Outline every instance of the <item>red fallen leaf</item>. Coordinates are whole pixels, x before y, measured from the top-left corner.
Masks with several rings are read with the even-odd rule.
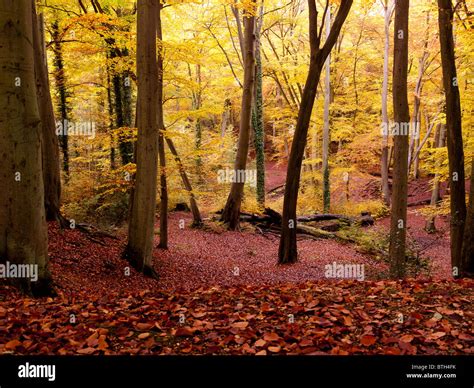
[[[109,346],[106,341],[106,337],[105,335],[101,335],[98,340],[98,349],[101,350],[106,350]]]
[[[399,348],[393,347],[387,347],[386,349],[385,347],[384,353],[387,355],[399,355],[401,354],[401,350]]]
[[[15,350],[16,348],[17,347],[21,345],[21,342],[19,340],[15,339],[10,341],[5,344],[5,349],[10,350]]]
[[[365,346],[369,346],[373,345],[376,341],[376,337],[372,335],[362,335],[360,339],[361,344]]]
[[[273,333],[265,333],[263,339],[266,341],[270,342],[274,341],[278,341],[280,338],[280,337],[277,333],[271,332]]]
[[[231,324],[231,327],[242,329],[243,329],[247,327],[249,323],[245,321],[241,321],[239,322],[235,322]]]
[[[434,332],[436,333],[432,333],[425,337],[428,339],[432,339],[435,340],[440,338],[446,335],[446,333],[444,332]]]
[[[409,343],[415,338],[411,335],[408,334],[403,336],[400,339],[400,341],[407,343]]]
[[[472,341],[474,339],[471,335],[464,333],[460,333],[458,337],[461,340]]]
[[[207,313],[205,312],[192,312],[191,315],[195,318],[201,318],[207,315]]]
[[[180,351],[181,353],[185,353],[186,354],[191,352],[192,350],[192,345],[189,345],[189,347],[181,349]]]
[[[281,347],[277,345],[278,346],[270,346],[269,345],[268,350],[273,353],[277,353],[280,352],[281,348]]]
[[[313,341],[311,339],[305,338],[299,343],[300,348],[301,347],[304,347],[313,346]]]
[[[187,327],[181,327],[183,328],[178,328],[175,333],[175,336],[180,337],[189,337],[193,336],[194,332],[191,328]]]
[[[242,346],[242,350],[247,353],[254,354],[256,353],[255,349],[251,348],[249,344],[247,343],[246,343]]]
[[[267,354],[266,350],[262,350],[258,352],[254,355],[258,356],[267,355]]]
[[[153,326],[154,328],[154,323],[137,323],[136,327],[137,327],[138,330],[150,330]]]
[[[344,316],[344,324],[347,326],[352,326],[352,318],[349,316]]]
[[[141,339],[145,339],[149,337],[150,335],[150,333],[148,332],[144,332],[146,333],[142,333],[138,335],[138,338]]]
[[[98,334],[99,333],[95,332],[93,334],[89,336],[86,340],[88,347],[93,347],[97,346],[98,342]]]
[[[84,354],[89,355],[95,352],[97,350],[91,347],[87,347],[87,348],[77,350],[76,352],[80,354]]]
[[[382,338],[381,342],[385,344],[394,343],[398,343],[398,338],[394,337],[384,337],[386,338]]]
[[[260,339],[256,341],[254,345],[258,347],[262,347],[266,345],[264,344],[268,343],[264,340],[262,339]]]

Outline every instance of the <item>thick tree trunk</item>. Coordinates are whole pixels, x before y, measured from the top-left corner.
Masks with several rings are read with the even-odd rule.
[[[401,131],[394,135],[394,149],[393,184],[391,204],[391,219],[389,255],[390,259],[390,272],[392,277],[401,278],[405,276],[406,258],[407,206],[408,184],[408,131]],[[393,86],[393,98],[394,120],[400,129],[409,127],[410,120],[407,91],[408,45],[409,0],[397,0],[395,7]]]
[[[237,171],[246,171],[247,158],[248,154],[253,91],[255,78],[255,15],[244,15],[245,40],[244,71],[244,79],[238,146],[234,169],[237,177]],[[225,222],[230,230],[234,230],[239,228],[239,217],[245,182],[233,182],[231,188],[222,216],[222,221]]]
[[[463,147],[461,114],[460,97],[456,72],[453,33],[453,10],[451,0],[438,0],[439,24],[439,33],[443,74],[443,80],[446,102],[447,151],[448,150],[450,184],[451,212],[451,260],[453,276],[458,277],[461,272],[461,254],[463,242],[464,226],[466,215],[465,190],[464,155]]]
[[[40,117],[42,125],[42,153],[43,173],[46,220],[51,221],[55,220],[62,221],[63,219],[60,213],[60,200],[61,188],[60,173],[59,150],[58,138],[56,134],[56,125],[53,105],[50,92],[46,54],[44,45],[43,24],[42,16],[38,19],[33,1],[32,27],[37,97]]]
[[[462,276],[474,276],[474,158],[472,159],[471,172],[470,185],[469,202],[466,219],[464,231],[463,245],[462,250]]]
[[[158,148],[160,171],[160,240],[159,247],[163,249],[168,249],[168,194],[166,170],[166,160],[164,140],[164,136],[163,131],[165,131],[163,105],[163,60],[162,37],[162,32],[161,15],[162,5],[159,1],[156,10],[156,36],[159,41],[159,48],[157,58],[158,83],[157,88],[157,103],[156,120],[158,131]]]
[[[36,91],[32,20],[33,10],[31,1],[0,0],[0,66],[0,147],[2,154],[3,171],[0,175],[0,246],[0,257],[3,262],[37,265],[38,280],[27,278],[16,279],[23,289],[36,295],[50,293],[50,278],[47,268],[48,259],[47,248],[47,228],[44,203],[44,186],[42,170],[41,123]]]
[[[390,27],[394,5],[394,1],[391,1],[389,6],[388,0],[385,1],[384,8],[384,53],[383,74],[382,97],[382,122],[386,130],[389,126],[388,109],[388,88],[389,66],[390,31]],[[382,134],[381,167],[381,182],[383,201],[388,207],[390,204],[389,172],[389,145],[388,147],[389,135],[387,131]]]
[[[158,75],[156,61],[156,0],[138,0],[137,30],[137,44],[138,112],[137,116],[138,131],[136,161],[137,169],[134,189],[132,190],[128,238],[128,243],[125,253],[131,264],[138,270],[142,272],[154,274],[152,267],[152,258],[156,201],[157,173],[158,146],[157,117],[157,107]]]
[[[352,5],[353,0],[342,0],[330,33],[323,47],[320,49],[320,38],[317,25],[317,8],[315,0],[308,0],[309,14],[309,30],[311,51],[309,71],[301,100],[294,136],[288,163],[283,209],[282,231],[279,248],[279,264],[297,262],[296,227],[296,210],[302,162],[307,141],[307,135],[318,84],[323,66],[339,35],[340,31]]]

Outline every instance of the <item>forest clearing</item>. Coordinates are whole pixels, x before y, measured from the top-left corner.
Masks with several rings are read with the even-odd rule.
[[[470,363],[474,350],[474,152],[473,55],[474,3],[469,0],[217,0],[213,1],[113,0],[0,0],[0,148],[3,164],[0,185],[0,353],[7,364],[12,356],[65,356],[174,355],[450,356],[454,362]],[[20,367],[15,379],[42,378],[30,364]],[[457,374],[441,376],[460,383],[468,369],[458,365]],[[439,379],[428,374],[417,378]]]

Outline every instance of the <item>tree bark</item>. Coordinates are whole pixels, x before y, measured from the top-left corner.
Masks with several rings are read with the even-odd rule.
[[[382,122],[385,128],[388,128],[389,124],[388,111],[388,87],[389,65],[390,27],[391,21],[395,3],[392,1],[388,5],[388,0],[385,1],[384,8],[384,55],[383,74],[382,97]],[[381,166],[381,181],[383,201],[388,206],[390,206],[389,170],[389,148],[388,144],[389,138],[389,134],[384,132],[382,135]]]
[[[261,208],[265,208],[265,135],[263,117],[263,105],[262,84],[263,78],[262,69],[261,46],[261,30],[263,22],[263,3],[260,8],[259,16],[256,22],[255,57],[256,64],[255,67],[255,79],[254,106],[252,114],[252,120],[254,132],[254,142],[256,157],[257,183],[257,202]]]
[[[156,202],[157,170],[158,147],[157,114],[158,100],[157,96],[158,86],[158,70],[156,62],[156,0],[138,0],[137,30],[137,61],[138,107],[137,118],[138,130],[136,160],[137,169],[134,189],[131,196],[131,205],[128,238],[128,243],[125,254],[132,265],[139,271],[153,274],[152,265],[152,258]]]
[[[163,105],[163,63],[162,32],[161,15],[162,5],[159,1],[156,10],[156,37],[159,42],[159,48],[156,62],[158,75],[156,120],[158,131],[158,148],[160,171],[160,240],[159,247],[163,249],[168,249],[168,196],[165,147],[163,130],[165,131]]]
[[[60,212],[60,199],[61,189],[60,172],[59,149],[58,138],[56,134],[56,125],[53,105],[50,92],[49,81],[43,31],[43,21],[42,14],[39,18],[36,13],[34,1],[33,3],[32,24],[34,57],[35,65],[36,88],[39,112],[42,125],[42,154],[45,207],[47,221],[58,221],[62,222],[63,218]]]
[[[474,158],[473,156],[471,167],[470,189],[469,198],[469,202],[466,219],[464,231],[463,245],[462,250],[462,276],[474,276]]]
[[[202,219],[200,213],[191,183],[184,168],[184,166],[174,144],[171,139],[167,138],[166,137],[166,141],[171,152],[174,157],[178,167],[182,180],[183,184],[185,188],[188,192],[190,197],[190,201],[191,209],[193,216],[193,226],[202,226]]]
[[[392,277],[399,278],[405,277],[406,256],[407,206],[408,184],[408,132],[401,131],[394,135],[394,147],[393,186],[391,202],[391,219],[389,255],[390,259],[390,272]],[[401,128],[407,128],[410,123],[407,88],[408,54],[408,34],[409,0],[397,0],[395,7],[395,17],[393,83],[393,99],[394,121]]]
[[[32,19],[33,12],[32,1],[0,0],[0,66],[1,70],[0,77],[0,148],[2,152],[3,171],[0,177],[0,257],[3,262],[38,265],[38,280],[33,282],[31,278],[16,279],[19,286],[34,295],[42,295],[51,292],[50,276],[47,267],[48,260],[47,247],[47,227],[45,215],[41,141],[41,123],[36,90]]]
[[[236,175],[238,171],[242,171],[246,169],[249,144],[252,104],[252,98],[255,79],[255,16],[247,14],[244,17],[245,40],[244,71],[244,79],[238,146],[234,168]],[[239,217],[245,182],[233,182],[231,188],[221,219],[224,223],[228,224],[229,230],[235,230],[239,228]]]
[[[56,19],[52,24],[53,51],[54,53],[54,63],[55,69],[54,74],[56,86],[58,93],[59,114],[63,128],[63,133],[59,137],[59,142],[63,156],[63,170],[66,175],[66,180],[69,175],[69,144],[67,132],[69,109],[67,103],[67,99],[66,80],[63,57],[62,50],[62,43],[60,39],[59,23]]]
[[[450,184],[451,214],[450,230],[451,234],[451,264],[454,278],[460,276],[462,260],[461,256],[463,241],[464,225],[466,217],[464,161],[460,97],[456,71],[453,32],[453,9],[451,0],[438,0],[438,12],[439,31],[443,76],[443,81],[446,103],[447,148],[448,152]]]
[[[296,211],[301,170],[302,162],[307,141],[307,137],[313,106],[322,69],[325,61],[336,42],[344,22],[352,5],[353,0],[342,0],[336,17],[329,35],[323,47],[320,48],[321,33],[318,33],[317,22],[317,8],[315,0],[308,0],[309,14],[309,31],[311,52],[309,70],[300,105],[297,122],[288,163],[283,209],[282,230],[279,248],[279,264],[297,262],[296,225]],[[326,2],[326,7],[330,6]]]
[[[323,134],[322,145],[322,162],[323,184],[323,208],[325,213],[328,213],[330,209],[330,180],[329,157],[330,133],[330,116],[331,90],[330,77],[331,55],[329,52],[325,65],[325,77],[324,100]],[[331,10],[329,5],[326,15],[325,26],[326,24],[326,40],[329,36],[331,25]]]

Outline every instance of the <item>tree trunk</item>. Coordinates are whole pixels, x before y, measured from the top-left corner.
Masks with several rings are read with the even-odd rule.
[[[31,1],[0,0],[0,66],[0,148],[2,152],[3,171],[0,175],[0,247],[0,257],[2,262],[37,265],[38,279],[24,278],[15,279],[18,285],[34,295],[42,295],[51,292],[50,276],[47,267],[48,260],[47,247],[47,226],[45,216],[43,176],[42,172],[41,123],[36,90],[32,19],[34,12]],[[39,66],[45,66],[42,60]]]
[[[256,63],[255,70],[255,96],[254,106],[252,114],[252,119],[254,131],[254,141],[256,157],[257,183],[257,201],[262,210],[265,206],[265,135],[263,117],[263,110],[262,79],[263,77],[262,72],[261,43],[260,34],[263,22],[263,3],[260,8],[259,17],[256,22],[255,59]]]
[[[320,49],[320,38],[317,25],[317,8],[315,0],[308,0],[309,14],[309,31],[311,51],[309,70],[300,105],[297,122],[288,163],[283,209],[282,230],[279,248],[279,264],[297,262],[296,227],[296,210],[302,162],[307,140],[307,135],[318,84],[323,66],[339,35],[340,31],[352,5],[353,0],[342,0],[330,33],[323,47]]]
[[[163,59],[162,36],[162,32],[161,15],[162,5],[159,1],[156,10],[156,36],[159,41],[159,48],[156,62],[158,74],[158,81],[156,121],[158,130],[158,147],[160,170],[160,240],[159,247],[163,249],[168,249],[168,195],[166,171],[166,160],[164,140],[164,136],[163,132],[165,129],[163,107]]]
[[[331,55],[329,52],[325,65],[325,78],[324,101],[324,117],[322,147],[322,161],[323,183],[323,204],[324,212],[328,213],[330,209],[330,180],[329,157],[330,133],[330,111],[329,111],[331,100],[330,70],[331,60]],[[325,21],[326,27],[326,39],[328,38],[331,27],[331,11],[329,6],[328,8]]]
[[[451,210],[451,260],[453,276],[458,277],[461,272],[461,266],[462,260],[461,255],[463,240],[464,226],[466,215],[465,190],[464,155],[463,146],[461,113],[460,98],[456,71],[453,34],[453,10],[451,0],[438,0],[439,24],[439,31],[443,76],[446,104],[447,145],[449,165]]]
[[[44,192],[46,216],[46,221],[62,221],[63,218],[60,213],[60,200],[61,188],[60,173],[59,150],[58,138],[56,134],[56,125],[53,105],[50,92],[46,55],[44,43],[43,26],[43,21],[42,14],[40,17],[36,14],[34,1],[33,3],[32,25],[33,39],[33,45],[35,66],[36,88],[39,112],[42,125],[42,153]]]
[[[52,34],[53,42],[54,62],[55,70],[54,74],[56,86],[58,92],[59,114],[61,121],[63,131],[59,136],[59,141],[63,156],[63,170],[66,175],[66,180],[69,175],[69,148],[67,131],[69,110],[67,103],[66,80],[62,50],[62,43],[60,39],[59,23],[56,19],[52,24]]]
[[[389,255],[390,259],[390,272],[392,277],[401,278],[405,276],[406,258],[407,205],[408,185],[408,131],[404,132],[400,130],[399,134],[394,134],[394,149],[393,184],[391,204],[391,219]],[[395,7],[393,86],[393,99],[394,121],[401,128],[407,128],[410,123],[407,89],[408,51],[408,34],[409,0],[397,0]]]
[[[137,30],[137,57],[138,111],[137,118],[138,130],[136,160],[137,169],[134,189],[131,196],[131,205],[127,247],[125,253],[131,264],[139,271],[153,274],[152,265],[152,258],[156,201],[157,171],[158,143],[157,122],[157,107],[158,75],[156,61],[156,0],[138,0]]]
[[[174,145],[171,139],[167,138],[166,137],[166,141],[171,152],[174,157],[176,162],[185,188],[188,192],[190,197],[190,201],[191,209],[193,216],[193,226],[202,226],[202,220],[195,196],[193,192],[193,189],[189,179],[184,168],[184,166]]]
[[[255,77],[255,16],[246,14],[244,17],[245,41],[244,70],[244,80],[242,100],[240,124],[238,146],[234,168],[236,176],[238,171],[245,171],[247,160],[249,144],[250,127],[252,104],[252,99]],[[233,182],[231,188],[222,216],[221,220],[227,224],[230,230],[235,230],[239,228],[239,217],[245,182]]]
[[[467,215],[465,224],[464,233],[462,252],[462,276],[474,276],[474,158],[473,156],[471,167],[470,189],[469,198],[469,203],[467,211]]]
[[[430,206],[435,206],[441,201],[440,188],[440,181],[439,183],[440,175],[436,172],[434,179],[431,197]],[[434,144],[434,148],[441,148],[445,146],[445,124],[438,124],[436,130]],[[431,216],[428,220],[424,229],[430,233],[436,232],[435,220],[435,216]],[[440,163],[437,161],[437,168],[440,168]]]
[[[390,27],[392,15],[394,7],[394,1],[391,1],[389,6],[388,0],[385,1],[384,8],[384,18],[385,22],[384,35],[384,55],[383,74],[382,97],[382,121],[384,128],[388,129],[389,125],[388,112],[388,88],[389,66]],[[383,200],[386,205],[390,207],[389,169],[389,145],[388,147],[389,136],[388,131],[384,131],[382,140],[381,161],[381,183]]]

